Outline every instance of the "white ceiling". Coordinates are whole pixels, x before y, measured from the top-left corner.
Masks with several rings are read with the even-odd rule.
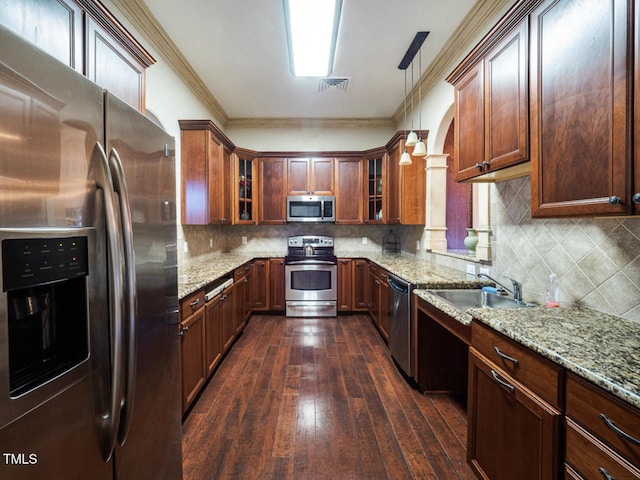
[[[424,72],[477,0],[343,0],[342,18],[339,31],[333,76],[350,77],[346,93],[334,88],[319,92],[319,79],[296,78],[290,72],[284,23],[282,0],[144,0],[145,4],[174,42],[230,119],[286,118],[359,118],[366,119],[391,118],[404,99],[404,72],[397,68],[417,31],[431,31],[422,48],[422,68]],[[416,55],[414,66],[414,82],[419,81],[418,60]],[[411,90],[411,68],[408,68],[407,90]]]

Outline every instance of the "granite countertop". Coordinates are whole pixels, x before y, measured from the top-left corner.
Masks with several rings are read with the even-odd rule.
[[[620,317],[577,306],[550,309],[543,307],[508,309],[475,308],[463,312],[450,303],[424,290],[416,289],[413,293],[463,324],[471,326],[472,321],[479,321],[593,383],[634,406],[640,409],[640,349],[637,342],[640,337],[640,324]]]
[[[336,252],[338,257],[351,258],[364,258],[374,262],[391,273],[419,288],[478,288],[489,283],[482,280],[469,280],[464,272],[448,267],[434,264],[428,261],[409,254],[379,253]]]
[[[222,253],[218,252],[198,256],[178,265],[178,297],[181,299],[194,292],[200,288],[204,287],[217,279],[226,276],[250,260],[258,258],[273,258],[284,257],[285,252],[258,252],[236,253]]]
[[[337,256],[343,258],[363,258],[373,261],[393,274],[414,285],[429,288],[475,288],[488,284],[483,280],[467,280],[465,273],[448,267],[436,265],[409,254],[391,254],[352,252],[336,252]],[[227,275],[236,268],[255,258],[268,258],[283,257],[287,255],[285,251],[269,252],[221,253],[220,252],[193,257],[187,262],[179,264],[178,295],[181,299],[219,278]]]

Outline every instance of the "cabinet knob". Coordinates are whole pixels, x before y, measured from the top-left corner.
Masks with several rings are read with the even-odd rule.
[[[632,202],[638,204],[640,203],[640,192],[633,194],[632,198]]]
[[[482,164],[481,162],[481,167],[484,168],[488,168],[490,166],[489,162],[488,162],[485,160],[483,160]]]
[[[621,198],[617,196],[611,196],[609,199],[609,204],[612,205],[616,205],[621,204],[623,203]]]
[[[480,169],[482,168],[482,165],[480,163],[476,163],[474,166],[475,168]]]

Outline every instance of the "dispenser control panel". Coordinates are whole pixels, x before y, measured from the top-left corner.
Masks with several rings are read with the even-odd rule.
[[[88,275],[88,266],[87,237],[81,236],[75,237],[8,239],[2,240],[2,267],[3,291],[17,289]]]

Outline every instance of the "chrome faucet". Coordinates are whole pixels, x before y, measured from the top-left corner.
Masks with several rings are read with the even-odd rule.
[[[504,277],[511,281],[513,286],[513,291],[498,281],[486,274],[481,273],[476,276],[478,277],[487,279],[491,281],[500,286],[501,289],[509,293],[513,296],[514,300],[522,302],[522,284],[514,279],[509,277]]]

